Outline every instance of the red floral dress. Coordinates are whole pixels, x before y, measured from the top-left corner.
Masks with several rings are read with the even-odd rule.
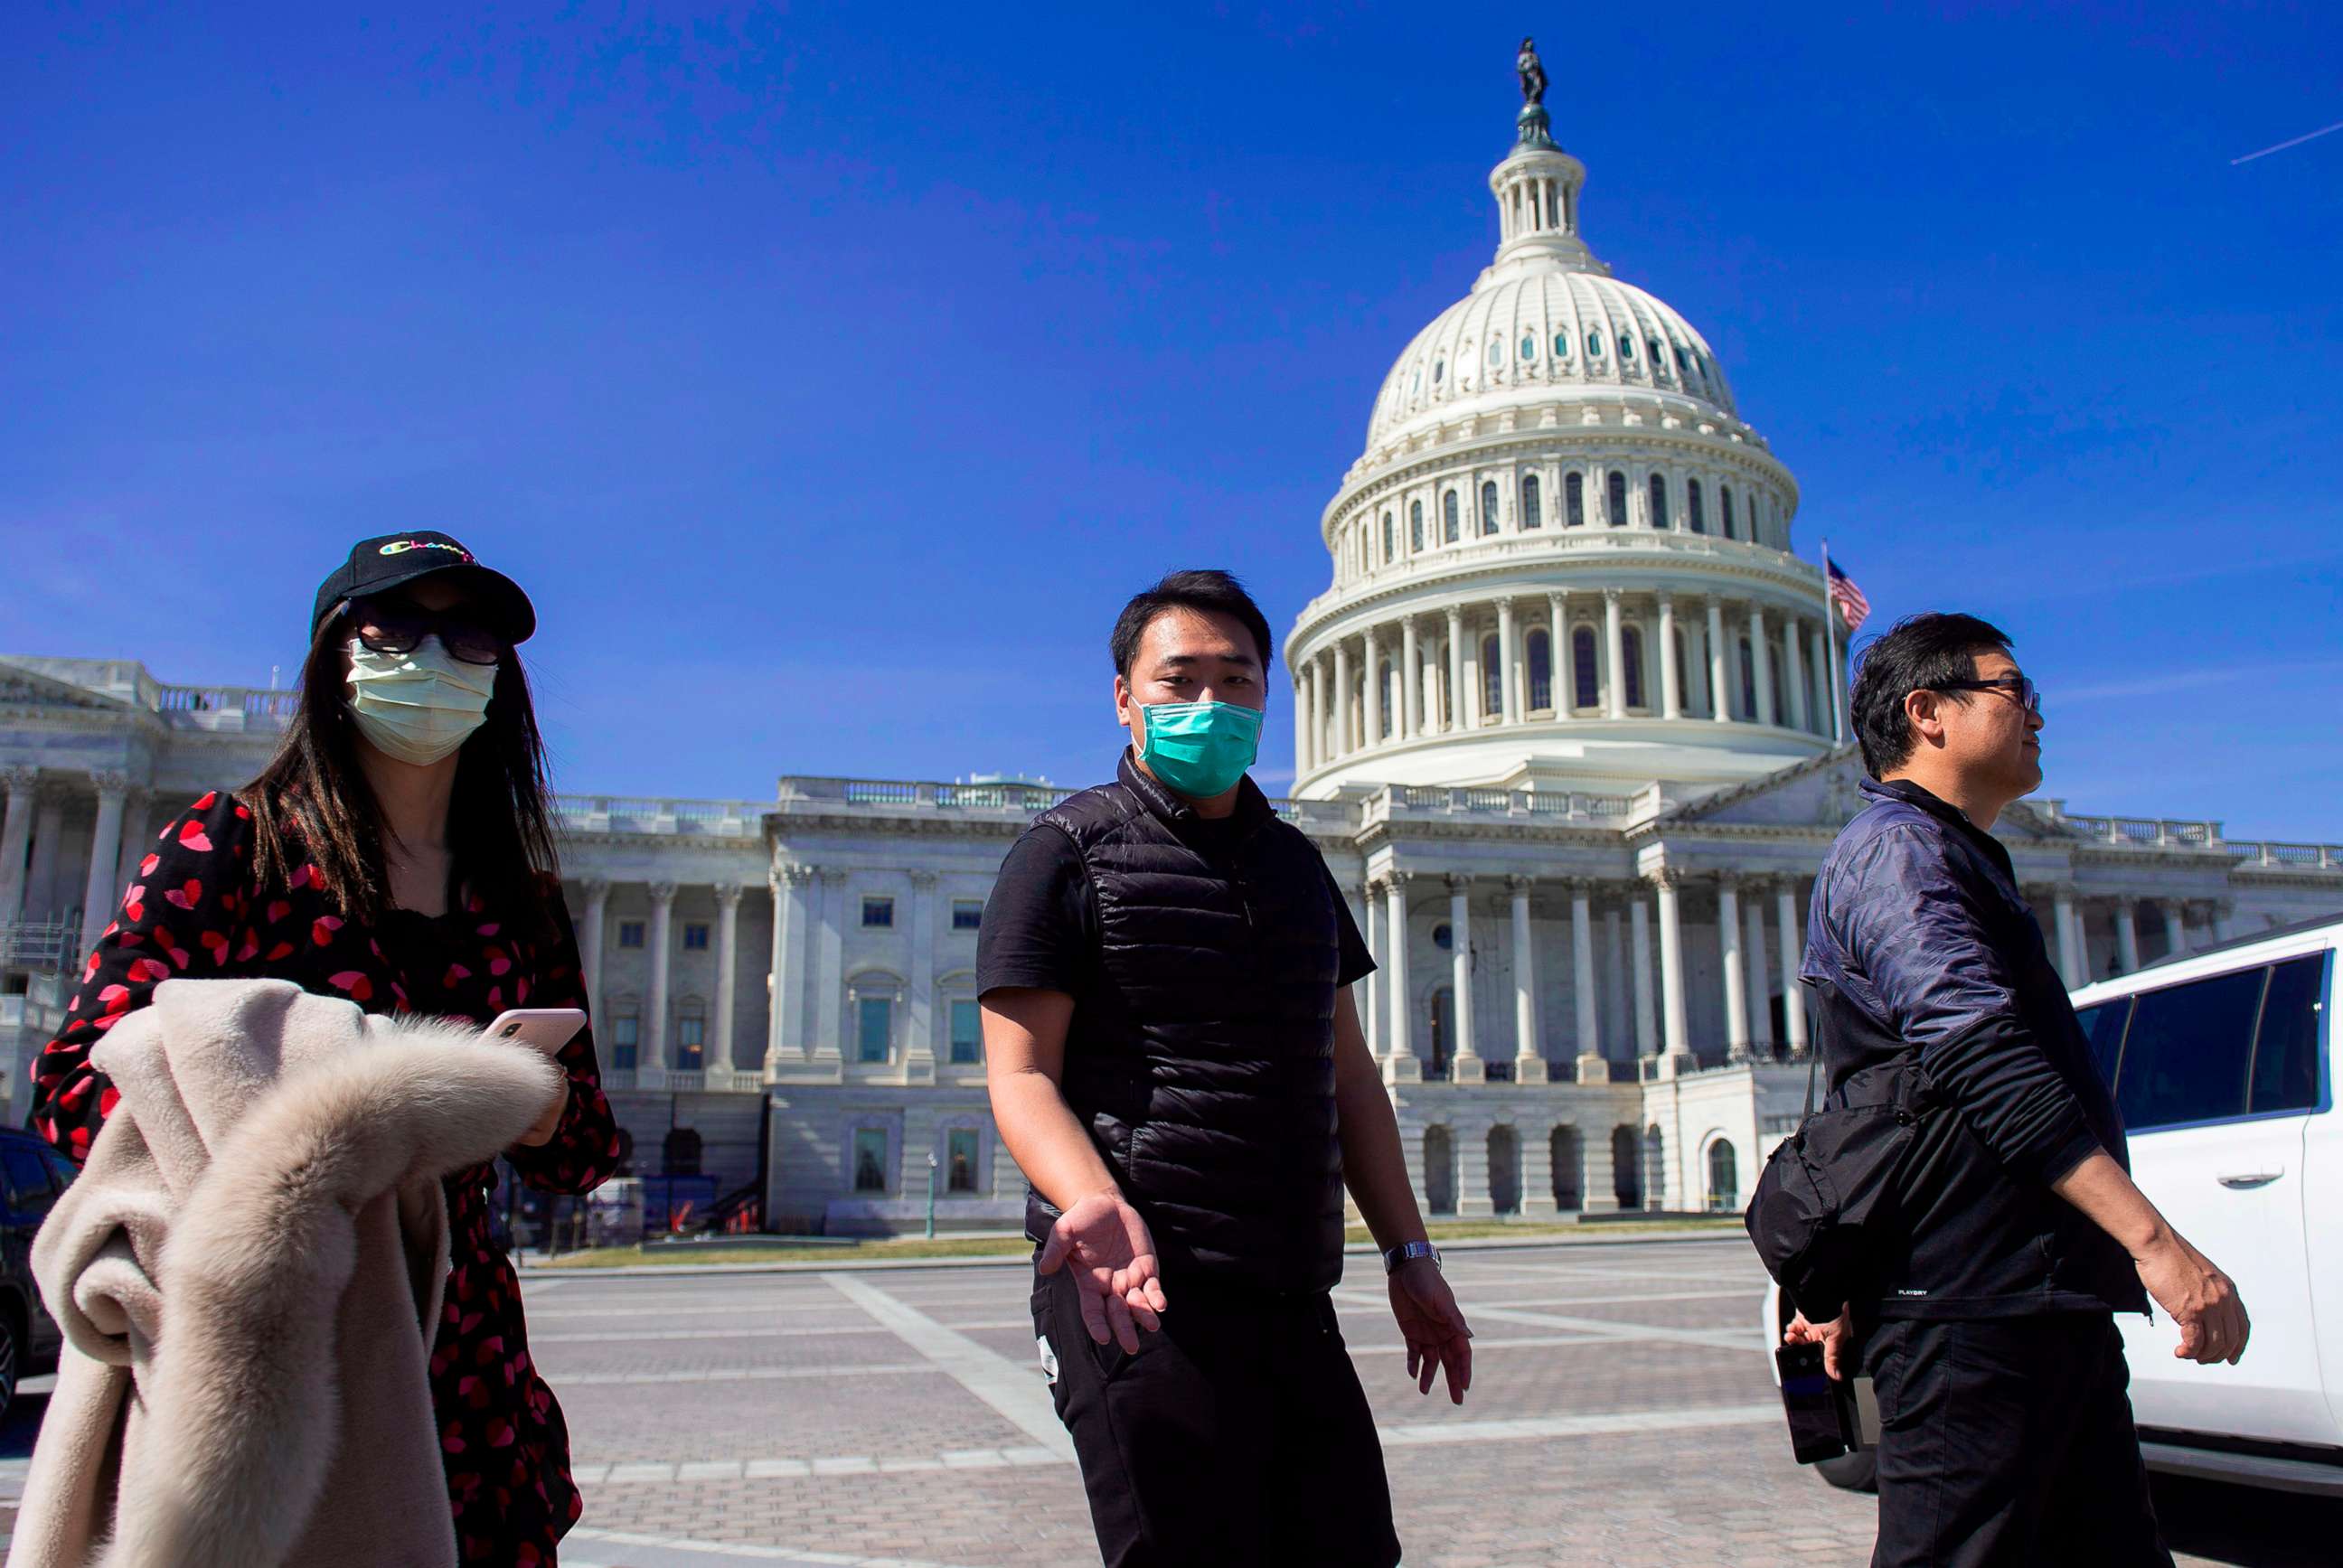
[[[553,934],[533,942],[476,899],[439,919],[398,910],[373,928],[337,915],[314,866],[299,865],[288,889],[263,891],[253,887],[251,813],[225,791],[213,791],[165,829],[88,960],[64,1030],[34,1062],[33,1128],[75,1161],[82,1161],[119,1093],[87,1060],[91,1045],[169,978],[289,978],[312,993],[347,997],[370,1013],[409,1012],[488,1021],[507,1007],[587,1007],[576,939],[557,887],[548,886]],[[558,1542],[580,1514],[562,1412],[529,1355],[516,1273],[488,1231],[495,1166],[484,1163],[446,1178],[452,1264],[428,1368],[462,1563],[554,1565]],[[560,1053],[571,1092],[555,1136],[543,1147],[510,1149],[505,1156],[529,1185],[555,1193],[586,1193],[609,1176],[619,1160],[618,1134],[599,1082],[590,1032],[582,1031]]]

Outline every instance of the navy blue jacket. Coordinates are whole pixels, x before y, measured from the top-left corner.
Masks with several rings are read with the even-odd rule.
[[[1852,1071],[1900,1057],[1915,1058],[1944,1108],[1927,1119],[1903,1181],[1901,1220],[1880,1259],[1875,1316],[1943,1319],[2007,1317],[2063,1311],[2147,1310],[2147,1298],[2125,1250],[2050,1189],[2050,1184],[2101,1149],[2129,1168],[2120,1112],[2097,1070],[2033,914],[2016,885],[2007,849],[1954,807],[1911,782],[1863,780],[1870,804],[1838,836],[1815,882],[1801,977],[1815,992],[1818,1050],[1835,1091]]]

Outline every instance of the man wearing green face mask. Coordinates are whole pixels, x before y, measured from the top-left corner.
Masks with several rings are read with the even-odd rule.
[[[1320,852],[1244,776],[1259,744],[1271,645],[1267,618],[1227,573],[1189,570],[1170,575],[1126,606],[1111,637],[1117,719],[1131,734],[1115,782],[1079,793],[1038,819],[1006,859],[980,927],[979,978],[991,1102],[1002,1138],[1031,1181],[1027,1229],[1037,1249],[1034,1325],[1060,1415],[1072,1434],[1107,1565],[1291,1563],[1387,1568],[1400,1559],[1379,1442],[1329,1296],[1342,1274],[1345,1186],[1383,1248],[1391,1301],[1421,1392],[1443,1371],[1459,1404],[1470,1382],[1470,1332],[1440,1272],[1406,1176],[1397,1127],[1347,989],[1374,967]]]

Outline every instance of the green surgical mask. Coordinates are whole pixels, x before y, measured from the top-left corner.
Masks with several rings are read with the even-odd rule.
[[[465,663],[446,652],[434,634],[407,653],[377,653],[355,638],[349,642],[348,709],[363,737],[391,758],[426,767],[457,750],[481,725],[493,693],[497,666]]]
[[[1212,799],[1233,788],[1256,759],[1262,719],[1262,710],[1222,701],[1160,703],[1141,707],[1143,738],[1139,754],[1151,774],[1172,790],[1190,799]]]

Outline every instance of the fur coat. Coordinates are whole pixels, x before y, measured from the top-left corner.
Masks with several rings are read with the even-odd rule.
[[[279,1564],[417,1568],[455,1563],[454,1533],[427,1381],[427,1347],[449,1261],[442,1172],[491,1159],[532,1125],[558,1092],[559,1070],[530,1048],[482,1041],[478,1027],[376,1016],[279,980],[170,980],[103,1039],[93,1057],[121,1094],[77,1181],[54,1208],[34,1246],[35,1276],[67,1340],[15,1529],[8,1568],[276,1568]]]

